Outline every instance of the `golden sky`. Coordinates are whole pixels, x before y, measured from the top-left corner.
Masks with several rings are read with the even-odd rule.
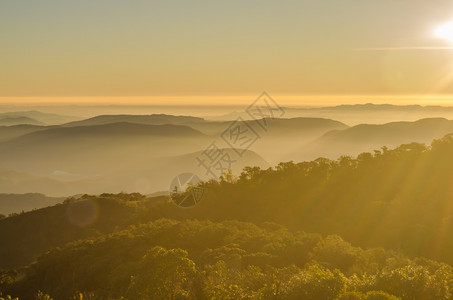
[[[429,95],[453,95],[453,40],[439,38],[435,33],[437,28],[453,19],[453,1],[400,0],[362,1],[352,0],[330,1],[308,0],[290,1],[251,0],[231,1],[122,1],[118,0],[92,1],[42,1],[5,0],[0,5],[0,102],[25,101],[23,97],[35,97],[35,101],[62,103],[69,101],[118,103],[139,102],[150,104],[161,101],[198,101],[202,103],[245,99],[249,100],[265,90],[295,103],[302,99],[341,99],[346,95],[394,95],[394,99],[407,99],[408,95],[425,98]]]

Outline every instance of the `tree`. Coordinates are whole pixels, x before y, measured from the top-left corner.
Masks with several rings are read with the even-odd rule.
[[[35,300],[52,300],[54,299],[49,296],[51,295],[46,294],[41,291],[38,291],[35,297]]]
[[[138,273],[132,277],[131,282],[127,296],[131,299],[188,299],[192,298],[193,292],[193,283],[196,273],[196,267],[194,262],[188,258],[187,252],[181,249],[172,249],[168,250],[162,247],[156,246],[149,250],[140,263],[140,268]]]
[[[401,298],[397,297],[381,291],[371,291],[366,293],[354,292],[348,292],[344,293],[337,298],[337,300],[401,300]]]
[[[430,271],[427,267],[414,264],[410,264],[403,267],[388,271],[383,272],[377,279],[377,288],[408,300],[449,299],[451,295],[448,284],[452,279],[451,271],[442,267],[433,274]]]
[[[1,296],[1,293],[0,295],[0,300],[19,300],[19,298],[13,298],[9,295],[5,296],[5,298]]]
[[[299,273],[289,280],[284,289],[284,295],[289,299],[299,299],[314,300],[323,299],[327,300],[336,298],[346,290],[346,277],[338,270],[331,271],[317,264],[313,264]]]

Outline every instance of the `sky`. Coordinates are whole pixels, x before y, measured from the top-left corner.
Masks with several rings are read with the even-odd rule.
[[[175,99],[210,103],[218,99],[251,99],[264,91],[295,101],[308,96],[341,98],[345,95],[369,95],[397,97],[424,97],[435,95],[442,97],[453,94],[453,41],[441,38],[434,33],[439,26],[453,20],[453,1],[433,0],[319,0],[279,1],[273,0],[189,1],[49,0],[32,1],[14,0],[1,0],[0,8],[0,102],[23,101],[39,101],[60,103],[84,101],[89,102],[96,98],[112,103],[127,103],[131,101],[150,104]]]

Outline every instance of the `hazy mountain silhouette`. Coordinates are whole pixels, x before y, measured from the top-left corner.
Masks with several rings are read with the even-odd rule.
[[[182,173],[193,173],[203,180],[207,180],[214,177],[197,161],[197,157],[203,159],[202,150],[190,153],[176,156],[162,157],[155,159],[148,159],[140,162],[134,165],[125,166],[120,170],[111,172],[111,176],[107,176],[104,180],[108,180],[114,182],[119,182],[115,192],[124,191],[134,191],[146,194],[156,191],[169,190],[169,185],[173,178]],[[216,176],[220,176],[222,172],[225,172],[231,169],[233,173],[238,174],[247,166],[257,166],[264,169],[271,167],[269,163],[254,151],[247,150],[239,157],[233,149],[229,148],[221,148],[222,153],[227,155],[231,159],[231,163],[223,162],[222,166],[218,165],[213,165],[210,169]]]
[[[77,117],[69,116],[43,112],[34,110],[32,111],[18,111],[6,112],[0,113],[0,118],[15,118],[20,117],[32,119],[41,124],[52,125],[57,125],[74,121],[80,119]],[[29,123],[15,123],[18,124],[31,124]],[[38,123],[34,125],[39,125]]]
[[[183,154],[204,149],[207,145],[209,138],[198,131],[189,127],[180,125],[150,125],[126,123],[114,123],[105,125],[70,127],[56,127],[34,132],[0,143],[0,155],[4,169],[20,171],[40,176],[49,177],[57,171],[63,173],[78,174],[80,178],[86,178],[90,179],[95,175],[107,173],[114,167],[133,164],[148,158]]]
[[[240,125],[243,129],[249,127],[259,136],[258,140],[251,146],[251,150],[258,153],[271,164],[280,162],[289,153],[296,150],[327,132],[336,129],[344,129],[349,126],[334,120],[319,118],[294,118],[290,119],[278,118],[267,118],[258,121],[252,120],[224,121],[220,122],[216,121],[194,122],[187,123],[187,125],[209,135],[218,136],[229,129],[233,122]],[[259,124],[263,125],[262,128]]]
[[[254,120],[244,120],[238,122],[246,123],[252,127],[257,131],[261,131],[261,135],[286,135],[313,134],[317,135],[321,132],[326,132],[330,130],[347,128],[348,126],[343,123],[334,120],[321,118],[304,118],[300,117],[298,118],[292,118],[288,119],[284,118],[266,118],[259,121],[262,124],[267,128],[263,131]],[[226,130],[233,121],[205,121],[203,122],[189,122],[187,125],[200,131],[206,134],[214,135],[219,134]]]
[[[33,175],[24,172],[20,172],[9,170],[0,170],[0,190],[4,193],[12,193],[16,194],[29,193],[41,193],[45,194],[62,196],[71,195],[71,188],[66,183],[50,178]],[[0,213],[1,213],[9,208],[7,207],[0,206]],[[35,206],[28,209],[41,207],[38,202]]]
[[[81,193],[119,192],[124,190],[130,192],[138,191],[146,194],[165,189],[172,177],[183,172],[204,173],[203,169],[197,166],[196,157],[216,139],[220,148],[229,147],[219,135],[230,127],[232,122],[214,122],[192,117],[164,115],[113,115],[101,116],[62,126],[35,126],[27,125],[0,127],[0,155],[3,172],[0,181],[1,191],[9,193],[37,192],[60,196]],[[260,120],[261,124],[266,124],[265,128],[260,127],[256,121],[243,121],[260,136],[249,148],[248,157],[241,163],[234,164],[232,168],[237,174],[245,165],[256,165],[263,167],[283,161],[293,160],[297,161],[313,159],[322,156],[332,158],[336,158],[342,155],[353,155],[387,146],[392,147],[403,143],[418,142],[428,142],[453,131],[453,122],[442,118],[426,119],[415,122],[395,122],[382,125],[359,125],[350,128],[342,122],[320,118],[297,118],[285,119],[278,118]],[[143,122],[166,123],[158,125],[144,124]],[[112,122],[119,119],[130,120],[131,122]],[[87,125],[91,123],[105,123],[96,125]],[[179,124],[167,124],[172,121]]]
[[[68,123],[63,125],[64,127],[87,126],[100,125],[123,122],[139,124],[157,125],[168,124],[176,124],[187,125],[204,133],[210,135],[216,135],[226,130],[233,120],[225,121],[208,121],[202,118],[187,116],[178,116],[162,114],[154,114],[152,115],[102,115],[87,119]],[[330,130],[348,127],[340,122],[332,120],[320,118],[295,118],[291,119],[279,118],[266,118],[265,121],[269,125],[269,131],[278,134],[286,134],[298,130],[310,130],[325,129]],[[253,126],[254,121],[246,120],[246,122]]]
[[[115,164],[111,160],[91,162],[97,168],[103,167],[96,173],[87,173],[88,165],[84,167],[85,173],[73,174],[58,170],[52,172],[48,171],[46,175],[32,175],[27,173],[8,170],[0,171],[0,190],[5,193],[27,193],[36,192],[54,196],[65,196],[84,193],[97,194],[105,192],[140,192],[146,194],[169,189],[169,185],[173,178],[182,173],[192,172],[202,179],[209,179],[205,169],[199,165],[195,157],[201,157],[201,151],[175,156],[165,156],[150,158],[142,156],[131,159],[118,160]],[[224,165],[231,168],[235,173],[239,173],[246,166],[258,166],[265,169],[270,166],[262,157],[252,151],[245,151],[242,157],[236,157],[233,149],[220,149],[234,160],[231,165]],[[55,160],[47,159],[43,160],[51,170],[56,168]],[[71,163],[80,165],[85,165],[86,162],[76,159]],[[221,171],[213,167],[212,171],[219,175]],[[68,161],[66,168],[72,167]],[[0,202],[0,213],[3,211]]]
[[[204,170],[197,166],[196,158],[214,139],[190,127],[181,125],[150,125],[131,123],[111,123],[92,126],[24,128],[24,132],[35,130],[36,131],[0,143],[0,154],[4,171],[0,175],[0,191],[8,193],[19,193],[38,192],[56,196],[70,195],[81,193],[121,192],[121,191],[149,193],[167,189],[170,182],[179,173],[190,172],[199,173],[202,178]],[[245,166],[252,165],[263,167],[270,166],[261,156],[248,150],[239,161],[230,167],[237,173]],[[224,152],[233,154],[233,150],[225,148]]]
[[[186,126],[176,125],[149,125],[126,123],[114,123],[105,125],[70,127],[53,127],[42,130],[38,130],[18,137],[0,144],[0,152],[5,160],[9,154],[19,153],[23,154],[27,153],[39,156],[47,156],[48,151],[63,155],[75,151],[83,150],[85,152],[108,146],[129,147],[136,148],[141,145],[133,143],[144,142],[154,142],[158,139],[180,139],[185,138],[190,139],[205,138],[205,135],[196,130]],[[113,151],[116,149],[109,149]]]
[[[0,126],[0,142],[1,142],[15,138],[19,137],[26,134],[41,130],[45,130],[50,128],[52,128],[47,126],[25,125],[15,125],[13,126]]]
[[[152,125],[175,124],[183,124],[189,122],[199,122],[204,120],[201,118],[189,116],[178,116],[162,114],[153,114],[151,115],[102,115],[87,119],[78,121],[72,122],[62,125],[66,127],[81,126],[103,125],[105,124],[125,122],[132,123]]]
[[[144,151],[150,155],[153,151],[158,152],[163,150],[165,143],[160,147],[156,147],[158,142],[167,142],[174,144],[181,140],[187,139],[190,140],[204,139],[207,137],[196,130],[186,126],[176,125],[150,125],[126,123],[113,123],[104,125],[90,126],[68,127],[54,127],[35,131],[4,142],[0,144],[0,153],[4,160],[11,159],[26,160],[30,159],[35,161],[46,157],[50,158],[65,157],[70,160],[75,159],[79,154],[87,155],[87,158],[98,155],[107,157],[116,152],[126,149],[133,151]],[[150,146],[150,149],[142,149],[145,145]]]
[[[285,117],[317,117],[334,119],[345,123],[349,125],[368,124],[383,124],[398,121],[414,121],[425,118],[434,118],[441,117],[449,119],[453,119],[453,107],[445,106],[432,106],[377,104],[368,103],[366,104],[344,105],[334,106],[297,108],[291,107],[285,108]]]
[[[318,110],[326,110],[349,111],[365,111],[369,110],[376,111],[380,110],[384,111],[388,111],[390,110],[403,112],[408,111],[418,111],[433,112],[438,113],[444,111],[448,111],[453,112],[453,107],[448,106],[432,105],[428,105],[424,106],[420,105],[402,105],[384,104],[380,104],[366,103],[364,104],[346,104],[334,106],[329,106],[317,108],[312,108]]]
[[[41,122],[31,118],[22,116],[15,116],[13,117],[0,117],[0,126],[10,126],[26,124],[29,125],[43,125],[45,124]]]
[[[291,159],[301,160],[312,159],[318,157],[336,158],[342,155],[356,155],[362,152],[372,151],[380,148],[384,146],[389,147],[394,147],[400,144],[413,142],[428,143],[434,139],[443,137],[445,135],[453,132],[453,121],[442,118],[429,118],[420,120],[413,122],[395,122],[379,125],[362,124],[347,129],[330,131],[297,152],[291,155]]]
[[[110,123],[99,125],[68,127],[58,127],[29,134],[23,137],[25,139],[29,138],[42,137],[61,138],[68,137],[72,138],[82,136],[114,136],[129,135],[136,136],[140,135],[147,136],[202,136],[201,132],[186,126],[169,124],[161,125],[152,125],[123,122],[118,122],[114,123]]]
[[[58,203],[60,203],[66,198],[60,197],[62,198],[54,197],[49,197],[43,194],[36,193],[20,194],[10,194],[0,193],[0,213],[5,215],[13,213],[19,213],[23,211],[28,211],[45,207],[52,206]]]
[[[110,116],[101,116],[77,122],[67,124],[60,128],[51,128],[51,130],[44,130],[21,137],[15,141],[27,149],[30,142],[36,143],[35,148],[44,143],[46,147],[53,144],[55,149],[64,150],[63,144],[69,143],[76,148],[81,147],[83,143],[87,143],[85,148],[90,148],[95,141],[91,140],[85,141],[80,138],[100,138],[98,142],[118,144],[120,135],[131,140],[134,137],[151,135],[174,136],[196,136],[195,130],[211,136],[217,136],[229,128],[232,122],[221,122],[205,121],[200,118],[182,116],[160,115],[112,115]],[[318,118],[305,118],[283,119],[265,119],[259,122],[266,125],[265,129],[261,128],[256,121],[245,121],[249,127],[253,128],[260,137],[258,141],[253,145],[253,150],[260,154],[269,162],[279,162],[287,153],[299,148],[330,130],[348,128],[345,124],[334,120]],[[170,123],[163,127],[155,128],[142,126],[144,122],[153,123],[164,123],[171,122],[183,124],[188,127],[171,127]],[[134,123],[110,123],[118,120],[128,120]],[[191,147],[188,152],[202,149],[205,145],[201,144],[199,149]],[[132,146],[132,140],[120,146]],[[187,142],[183,148],[190,146],[193,142]],[[106,123],[101,125],[86,125],[94,123]],[[183,152],[173,151],[173,154],[182,154]],[[181,144],[174,146],[181,148]],[[50,148],[49,152],[56,152]],[[138,143],[136,148],[141,148]],[[159,149],[155,148],[152,152]],[[0,144],[0,153],[2,148]],[[279,147],[275,147],[278,143]]]

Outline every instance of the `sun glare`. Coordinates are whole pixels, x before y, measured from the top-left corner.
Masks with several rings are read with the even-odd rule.
[[[453,43],[453,21],[452,21],[438,27],[435,32],[436,37],[441,38],[447,40],[452,43]]]

